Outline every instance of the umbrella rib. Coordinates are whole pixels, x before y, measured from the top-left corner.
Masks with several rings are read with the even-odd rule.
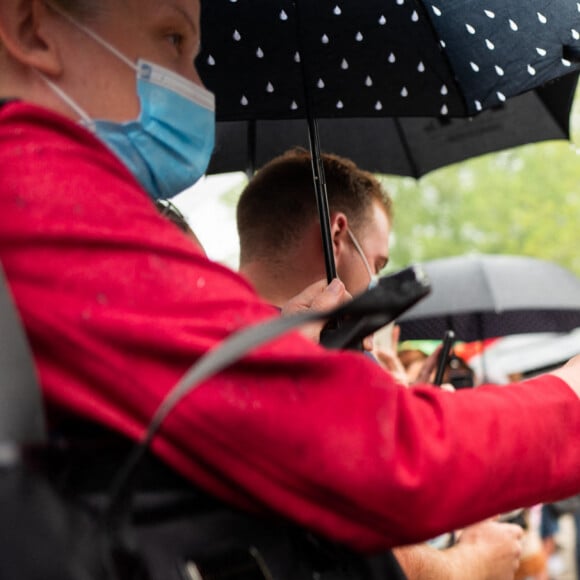
[[[497,305],[497,297],[494,291],[494,287],[491,280],[491,276],[489,275],[489,271],[486,259],[481,257],[477,259],[479,259],[481,266],[483,277],[484,283],[488,290],[492,300],[493,312],[499,312]]]
[[[405,133],[402,127],[401,123],[399,119],[395,117],[393,119],[396,130],[404,153],[412,172],[412,176],[417,179],[421,176],[421,174],[412,156],[411,150]]]
[[[248,123],[247,142],[248,152],[248,157],[247,161],[246,172],[248,179],[252,179],[254,175],[256,168],[257,145],[256,134],[257,136],[256,120],[249,120]]]

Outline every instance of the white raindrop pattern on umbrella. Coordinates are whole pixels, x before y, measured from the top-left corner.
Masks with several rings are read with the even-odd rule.
[[[580,14],[576,3],[530,0],[527,11],[533,11],[523,20],[524,9],[509,9],[505,0],[484,0],[447,3],[443,0],[430,0],[423,3],[409,0],[298,0],[299,14],[293,0],[209,0],[203,6],[202,15],[217,32],[208,40],[206,34],[198,65],[205,83],[213,89],[213,78],[227,78],[227,82],[215,83],[228,88],[217,93],[217,114],[220,119],[290,118],[305,117],[304,73],[312,113],[317,117],[396,116],[464,116],[502,103],[511,96],[555,77],[553,61],[557,60],[557,76],[576,69],[578,65],[563,57],[562,45],[580,46]],[[551,25],[563,6],[569,6],[566,31]]]
[[[459,14],[452,4],[439,0],[433,0],[431,5],[434,25],[445,43],[448,56],[454,67],[459,84],[464,87],[473,87],[466,91],[467,105],[477,111],[505,102],[509,86],[518,86],[521,93],[555,77],[577,70],[578,64],[565,57],[565,49],[570,48],[577,53],[580,49],[580,2],[555,2],[535,0],[527,3],[526,11],[516,10],[508,2],[480,1],[481,10],[474,7],[466,22],[464,14]],[[489,87],[485,101],[475,96],[478,84],[477,76]],[[461,62],[456,53],[460,50],[470,55],[469,63]],[[466,33],[462,36],[450,33],[463,23]],[[552,21],[560,22],[559,26],[552,27]]]

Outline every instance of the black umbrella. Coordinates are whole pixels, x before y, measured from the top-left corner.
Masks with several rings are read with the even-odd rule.
[[[202,79],[217,95],[217,115],[219,120],[277,119],[308,118],[316,198],[319,209],[328,279],[336,276],[330,236],[328,209],[316,119],[329,117],[394,116],[467,116],[500,104],[509,98],[577,70],[580,66],[575,60],[580,53],[580,15],[576,4],[566,0],[539,0],[508,6],[504,0],[432,0],[425,2],[418,0],[207,0],[202,3],[203,48],[197,63]]]
[[[580,68],[575,60],[580,54],[580,14],[577,3],[570,0],[531,0],[516,2],[500,0],[259,0],[204,0],[202,4],[203,49],[198,60],[199,71],[207,86],[216,93],[218,120],[305,118],[310,113],[313,117],[422,116],[468,116],[502,103],[507,98],[532,89]]]
[[[418,178],[437,168],[487,153],[539,141],[570,138],[569,119],[579,74],[575,73],[561,78],[535,90],[515,97],[474,117],[464,118],[401,117],[321,119],[318,123],[322,151],[335,153],[351,159],[361,167],[373,172],[410,176]],[[308,147],[308,127],[304,120],[298,119],[276,120],[224,121],[217,123],[216,145],[208,173],[220,173],[243,170],[250,175],[269,160],[294,146]]]
[[[432,285],[432,292],[429,296],[399,319],[402,340],[413,339],[440,339],[447,329],[454,330],[457,339],[467,341],[531,332],[565,332],[580,326],[580,278],[555,263],[523,256],[499,255],[468,255],[434,260],[421,264]]]

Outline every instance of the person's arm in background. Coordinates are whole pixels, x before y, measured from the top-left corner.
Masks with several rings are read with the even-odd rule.
[[[522,528],[514,524],[502,523],[489,520],[468,527],[463,530],[456,544],[444,550],[439,550],[427,544],[421,544],[393,549],[394,553],[409,580],[480,580],[512,580],[519,563],[521,552]]]
[[[427,543],[395,548],[393,552],[410,580],[462,580],[467,578],[471,580],[512,579],[518,564],[521,551],[522,528],[516,525],[487,521],[464,528],[458,542],[451,547],[441,550],[435,548]],[[390,341],[381,341],[375,344],[375,355],[382,366],[402,384],[408,386],[410,382],[397,352],[400,333],[400,327],[394,324],[389,335]],[[436,349],[423,363],[419,375],[419,382],[427,383],[436,366],[438,354],[440,349]]]

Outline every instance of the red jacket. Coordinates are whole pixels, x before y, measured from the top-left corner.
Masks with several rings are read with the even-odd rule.
[[[399,386],[377,366],[360,354],[328,352],[293,333],[260,348],[183,399],[167,420],[153,446],[156,453],[183,474],[218,496],[248,509],[273,510],[333,538],[367,551],[423,539],[509,509],[576,493],[580,490],[580,401],[564,382],[550,375],[515,386],[448,393],[426,386],[407,390]],[[26,104],[11,103],[0,109],[0,257],[31,342],[49,408],[64,409],[102,423],[138,439],[164,396],[198,357],[238,329],[276,315],[237,274],[208,260],[186,235],[159,215],[148,197],[114,155],[87,131],[57,115]]]

